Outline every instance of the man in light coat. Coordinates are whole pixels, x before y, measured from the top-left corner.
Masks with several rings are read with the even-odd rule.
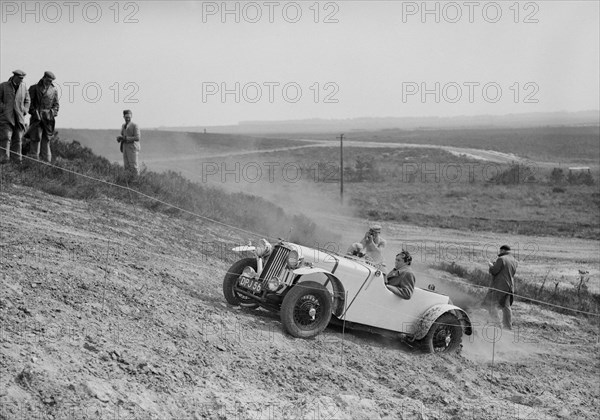
[[[30,140],[30,155],[36,159],[41,158],[43,161],[50,162],[51,158],[50,142],[54,135],[55,127],[55,119],[58,115],[59,107],[58,91],[54,85],[55,76],[51,71],[46,71],[43,76],[37,84],[30,87],[29,91],[31,98],[31,105],[29,111],[31,116],[30,127],[26,135]]]
[[[514,298],[514,277],[518,264],[516,260],[511,253],[511,248],[507,245],[503,245],[500,249],[496,262],[488,262],[489,268],[489,272],[493,277],[492,282],[484,301],[484,305],[486,305],[491,316],[494,321],[499,321],[497,309],[501,307],[503,314],[503,327],[508,330],[512,329],[512,312],[511,308]]]
[[[347,249],[347,254],[362,257],[366,257],[376,264],[383,263],[383,257],[382,253],[387,241],[380,236],[382,228],[380,225],[376,224],[371,226],[360,242],[354,243]]]
[[[25,129],[25,118],[29,109],[30,103],[30,97],[27,87],[23,81],[26,73],[21,70],[15,70],[9,80],[0,84],[0,163],[5,163],[12,159],[15,162],[20,163],[22,159],[22,139]]]
[[[122,126],[121,131],[121,135],[117,137],[117,142],[120,142],[120,150],[123,154],[124,167],[125,171],[135,176],[139,175],[138,156],[140,149],[140,143],[141,135],[139,127],[131,121],[132,117],[132,110],[123,110],[123,117],[125,122]]]

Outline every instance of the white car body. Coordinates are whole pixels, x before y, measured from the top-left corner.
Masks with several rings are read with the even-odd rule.
[[[235,291],[240,293],[246,302],[254,302],[270,310],[278,311],[287,293],[295,286],[304,282],[315,282],[324,286],[329,293],[333,302],[331,311],[333,316],[342,321],[379,330],[398,333],[409,340],[419,340],[425,337],[435,321],[443,314],[451,313],[459,320],[466,335],[471,335],[471,323],[468,316],[462,309],[451,304],[449,297],[432,291],[416,287],[412,296],[409,300],[402,299],[386,287],[384,274],[374,265],[363,259],[348,255],[343,255],[282,241],[276,245],[266,257],[261,257],[261,252],[253,247],[239,247],[237,251],[254,251],[257,262],[254,280],[261,285],[252,282],[254,289],[260,289],[260,293],[241,287],[239,283],[235,283]],[[291,255],[293,250],[298,254],[297,263],[290,267],[287,259]],[[249,282],[245,278],[242,283]]]

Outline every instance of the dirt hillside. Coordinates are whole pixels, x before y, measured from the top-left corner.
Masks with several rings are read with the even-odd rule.
[[[227,244],[245,242],[248,238],[206,222],[155,213],[135,206],[135,196],[128,205],[104,198],[80,202],[49,195],[24,187],[6,184],[0,193],[0,238],[2,285],[0,292],[0,419],[38,418],[43,419],[278,419],[282,418],[331,419],[508,419],[598,419],[599,368],[598,331],[587,319],[568,316],[520,303],[514,309],[517,328],[512,334],[489,327],[482,309],[470,310],[477,329],[474,336],[465,340],[461,355],[425,356],[405,344],[364,333],[348,333],[332,326],[314,340],[295,339],[283,333],[278,316],[263,310],[244,310],[226,305],[221,290],[222,277],[233,260]]]

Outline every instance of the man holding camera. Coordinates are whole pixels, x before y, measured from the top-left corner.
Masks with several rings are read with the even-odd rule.
[[[361,241],[353,244],[348,249],[347,254],[354,255],[361,257],[366,257],[373,261],[376,264],[381,263],[383,260],[382,252],[387,242],[380,236],[382,227],[379,225],[372,225],[366,233]]]

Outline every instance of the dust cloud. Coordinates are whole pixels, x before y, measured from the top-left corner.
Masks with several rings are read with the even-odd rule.
[[[518,326],[514,326],[512,330],[503,329],[497,324],[490,322],[486,314],[482,310],[474,313],[471,311],[470,315],[473,327],[473,334],[470,336],[463,336],[463,344],[462,355],[467,358],[475,362],[482,363],[497,363],[508,362],[513,363],[518,361],[522,362],[531,359],[535,359],[537,355],[546,352],[540,343],[525,336]]]
[[[272,169],[275,159],[271,156],[263,157],[260,150],[254,149],[245,155],[214,157],[207,159],[177,158],[150,163],[150,170],[173,170],[192,180],[206,186],[219,188],[230,193],[243,193],[258,196],[279,206],[291,216],[296,215],[306,216],[322,230],[330,231],[333,235],[330,242],[310,244],[315,247],[343,254],[350,244],[361,239],[371,223],[377,222],[383,226],[382,237],[388,240],[388,245],[383,251],[385,266],[382,271],[388,271],[393,268],[395,256],[401,249],[400,238],[390,237],[397,229],[385,229],[392,224],[371,220],[363,220],[355,217],[357,208],[346,199],[341,202],[338,183],[316,184],[315,179],[304,179],[300,176],[287,176],[282,172],[265,172],[270,164]],[[463,337],[463,355],[471,360],[485,363],[521,360],[541,351],[537,346],[523,340],[518,331],[503,330],[490,323],[485,310],[480,307],[482,298],[466,292],[432,274],[427,265],[415,259],[413,265],[418,287],[426,290],[432,284],[436,292],[449,296],[453,303],[467,311],[473,322],[473,335]],[[288,239],[290,232],[280,232],[280,237]],[[383,345],[387,345],[387,339],[382,337]],[[286,163],[280,160],[280,167]]]

